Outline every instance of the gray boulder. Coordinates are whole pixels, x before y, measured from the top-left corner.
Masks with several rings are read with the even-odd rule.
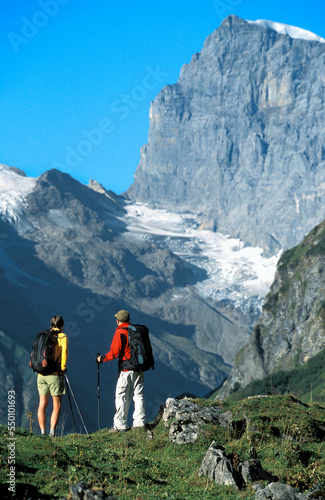
[[[221,410],[217,408],[202,407],[186,398],[180,400],[172,398],[167,398],[163,414],[163,421],[166,428],[169,428],[169,439],[177,444],[192,443],[196,441],[202,427],[207,423],[213,423],[225,428],[232,428],[232,416],[231,412],[221,413]]]
[[[263,469],[259,460],[249,460],[239,464],[237,471],[233,466],[231,460],[225,455],[223,450],[217,446],[216,442],[213,440],[203,460],[198,473],[199,477],[204,475],[215,481],[216,484],[233,486],[238,489],[243,489],[247,485],[255,481],[266,480],[270,481],[276,479]]]
[[[254,496],[254,499],[259,500],[306,500],[307,496],[303,493],[299,493],[296,489],[289,485],[281,483],[271,483],[266,487],[264,488],[259,485],[258,489]]]
[[[242,478],[244,483],[247,485],[253,483],[253,482],[262,480],[273,481],[276,479],[270,474],[262,468],[260,460],[254,459],[239,463],[238,470]]]
[[[200,468],[198,474],[200,476],[206,475],[217,484],[232,486],[238,489],[241,482],[238,473],[233,469],[231,461],[227,458],[222,450],[218,447],[214,440],[210,446],[203,460]]]
[[[103,490],[94,490],[89,487],[86,483],[82,482],[70,486],[69,494],[68,498],[72,500],[117,500],[119,498],[108,495],[107,496]]]

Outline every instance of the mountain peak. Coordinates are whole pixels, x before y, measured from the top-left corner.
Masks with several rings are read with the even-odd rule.
[[[325,70],[325,45],[320,37],[299,28],[269,21],[246,21],[231,14],[207,39],[201,51],[193,56],[191,62],[183,66],[177,83],[163,88],[151,104],[148,142],[141,150],[140,162],[135,173],[134,182],[128,191],[129,197],[138,202],[153,203],[158,207],[180,212],[190,211],[199,214],[201,222],[217,231],[262,248],[270,255],[297,244],[311,228],[323,220],[324,210],[320,201],[324,191],[325,152],[324,148],[325,134],[322,121],[325,109],[323,74]]]
[[[14,173],[23,177],[27,177],[24,171],[16,167],[12,166],[8,166],[4,164],[0,163],[0,170],[14,172]]]
[[[314,41],[322,43],[325,43],[325,39],[307,30],[297,27],[277,22],[270,21],[261,19],[255,21],[247,20],[245,21],[249,24],[259,26],[265,29],[276,31],[278,33],[283,35],[287,35],[293,39],[301,39],[310,41]]]

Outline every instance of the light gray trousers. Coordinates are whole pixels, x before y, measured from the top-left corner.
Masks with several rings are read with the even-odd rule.
[[[116,387],[115,402],[116,412],[114,418],[114,429],[123,430],[127,428],[127,422],[129,409],[132,398],[133,400],[134,407],[133,418],[133,427],[143,427],[145,424],[145,412],[143,392],[144,392],[144,375],[142,372],[130,371],[122,371],[119,375]]]

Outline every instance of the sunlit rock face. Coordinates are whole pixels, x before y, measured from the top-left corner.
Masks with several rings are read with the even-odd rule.
[[[248,22],[230,15],[206,40],[202,51],[194,55],[190,63],[183,66],[177,83],[163,88],[151,105],[148,143],[142,147],[140,160],[133,183],[128,193],[131,198],[174,210],[186,210],[198,212],[205,227],[238,237],[251,244],[262,246],[267,253],[273,254],[280,248],[289,248],[301,241],[307,232],[324,219],[325,211],[322,201],[325,190],[324,74],[325,48],[324,40],[300,29],[269,22]]]

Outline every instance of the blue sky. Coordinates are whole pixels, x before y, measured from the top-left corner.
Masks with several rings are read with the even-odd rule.
[[[227,15],[234,14],[248,20],[265,19],[298,26],[325,38],[325,0],[274,0],[264,2],[260,0],[169,0],[157,3],[147,0],[128,1],[124,0],[2,0],[0,22],[1,30],[0,53],[2,68],[0,80],[0,162],[24,170],[28,176],[37,176],[49,169],[56,168],[69,173],[75,178],[87,185],[90,177],[119,194],[127,190],[133,182],[133,176],[139,161],[141,146],[147,142],[150,103],[164,86],[176,82],[183,64],[189,63],[193,54],[201,50],[206,37],[216,29]]]

